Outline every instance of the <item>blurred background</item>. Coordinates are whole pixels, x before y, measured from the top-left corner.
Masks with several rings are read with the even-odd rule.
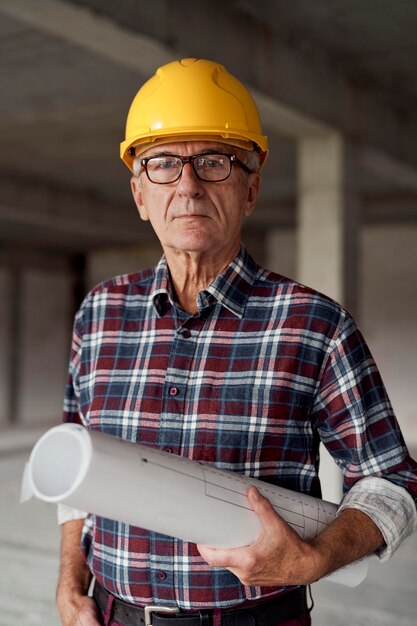
[[[150,266],[157,261],[162,251],[147,224],[140,222],[130,195],[129,173],[118,157],[128,108],[139,87],[161,64],[192,55],[221,62],[250,88],[257,102],[272,149],[265,168],[260,204],[245,226],[244,242],[258,262],[318,289],[342,302],[357,320],[378,363],[410,450],[417,450],[416,378],[417,374],[417,7],[415,0],[213,0],[209,2],[177,0],[0,0],[0,505],[2,509],[0,527],[0,625],[59,624],[53,608],[59,536],[52,509],[38,502],[19,507],[18,491],[23,464],[37,436],[60,420],[73,315],[88,289],[106,277]],[[389,565],[372,567],[367,582],[354,592],[325,582],[315,586],[317,625],[371,624],[412,626],[417,608],[415,589],[417,540],[413,536]]]

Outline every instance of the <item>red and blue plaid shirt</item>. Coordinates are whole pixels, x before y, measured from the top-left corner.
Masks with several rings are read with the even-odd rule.
[[[85,300],[75,320],[70,371],[65,404],[65,418],[129,441],[138,442],[320,497],[318,444],[321,439],[343,469],[346,490],[365,477],[382,477],[416,495],[416,464],[409,458],[374,361],[352,319],[338,304],[317,292],[257,266],[242,247],[238,257],[198,297],[198,311],[194,316],[183,311],[175,300],[165,259],[154,269],[109,280],[94,289]],[[185,609],[210,606],[228,606],[280,591],[276,589],[243,586],[230,571],[211,568],[202,560],[195,545],[104,518],[87,515],[82,544],[90,569],[107,591],[128,602],[142,605],[152,603],[176,604]],[[365,508],[372,505],[372,496],[360,492]]]

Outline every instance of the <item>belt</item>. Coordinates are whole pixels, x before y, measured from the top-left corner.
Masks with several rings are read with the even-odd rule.
[[[111,599],[112,601],[112,620],[126,626],[213,626],[213,609],[193,612],[181,611],[175,607],[152,605],[145,607],[134,606],[113,597],[95,581],[93,597],[104,615]],[[275,626],[300,616],[308,610],[305,587],[299,587],[295,589],[265,601],[259,601],[239,607],[221,610],[221,626]]]

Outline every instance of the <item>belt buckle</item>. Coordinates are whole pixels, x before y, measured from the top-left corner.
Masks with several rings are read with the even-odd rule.
[[[152,613],[163,613],[176,614],[180,612],[180,609],[177,607],[171,607],[156,605],[148,605],[144,607],[145,626],[152,626]]]

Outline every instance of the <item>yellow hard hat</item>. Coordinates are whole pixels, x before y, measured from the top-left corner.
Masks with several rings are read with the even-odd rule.
[[[134,98],[128,114],[126,126],[126,137],[120,146],[120,156],[132,172],[136,147],[143,150],[159,143],[197,139],[208,139],[221,141],[251,150],[255,148],[259,153],[261,166],[265,161],[268,151],[268,138],[263,135],[258,111],[253,98],[245,87],[219,63],[201,59],[188,58],[169,63],[159,68],[154,76],[145,83]]]

